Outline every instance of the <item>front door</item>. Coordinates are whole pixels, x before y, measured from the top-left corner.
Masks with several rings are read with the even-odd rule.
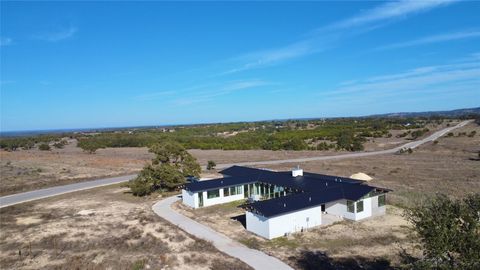
[[[325,212],[325,204],[322,204],[321,207],[321,211],[324,212]]]
[[[198,194],[199,202],[199,207],[203,207],[203,192],[199,192]]]

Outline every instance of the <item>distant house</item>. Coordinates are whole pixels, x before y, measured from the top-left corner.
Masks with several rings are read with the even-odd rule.
[[[221,171],[225,178],[188,183],[182,191],[183,203],[194,208],[210,206],[245,199],[249,201],[241,206],[246,210],[246,229],[267,239],[271,239],[324,224],[333,217],[355,221],[385,213],[385,194],[392,190],[368,185],[361,181],[348,178],[303,172],[303,170],[298,168],[291,171],[276,172],[263,169],[258,169],[238,166],[234,166]]]

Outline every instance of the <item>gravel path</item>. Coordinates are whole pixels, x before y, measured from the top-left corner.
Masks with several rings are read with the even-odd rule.
[[[215,231],[208,227],[178,213],[171,209],[170,205],[181,198],[179,197],[173,196],[158,202],[152,206],[153,211],[158,215],[189,233],[195,236],[211,242],[219,250],[231,256],[239,259],[246,263],[255,269],[273,269],[277,270],[292,269],[292,268],[278,259],[255,249],[251,249]]]

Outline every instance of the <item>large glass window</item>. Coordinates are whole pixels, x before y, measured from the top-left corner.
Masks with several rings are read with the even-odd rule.
[[[364,204],[362,199],[360,202],[359,200],[356,204],[357,211],[356,212],[358,213],[363,212],[364,208]]]
[[[223,193],[224,195],[222,196],[227,197],[225,196],[230,196],[230,193],[229,188],[225,188],[223,189]]]
[[[355,211],[354,202],[352,201],[347,200],[347,212],[354,213]]]
[[[220,195],[220,193],[218,189],[217,190],[213,190],[207,191],[207,197],[208,199],[215,198],[219,197]]]
[[[378,196],[378,207],[384,206],[386,202],[386,198],[384,193],[383,195]]]

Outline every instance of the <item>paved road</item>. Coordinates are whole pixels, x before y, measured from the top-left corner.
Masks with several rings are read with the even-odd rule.
[[[66,185],[42,189],[0,197],[0,208],[12,205],[35,200],[72,192],[94,188],[102,186],[110,185],[125,182],[133,178],[137,175],[125,175],[127,176],[122,176],[89,181]]]
[[[231,256],[239,259],[246,263],[255,269],[276,269],[274,270],[293,269],[276,258],[257,250],[251,249],[215,231],[208,227],[178,213],[171,209],[170,205],[181,198],[174,196],[158,202],[152,206],[154,212],[161,217],[176,225],[190,234],[211,242],[219,250]]]
[[[395,153],[401,149],[415,148],[429,141],[433,141],[457,128],[460,128],[473,121],[474,120],[468,120],[460,123],[454,126],[446,128],[436,132],[425,138],[420,140],[410,142],[400,146],[391,149],[374,151],[368,152],[360,152],[344,154],[337,155],[323,156],[305,158],[301,158],[278,160],[263,161],[251,162],[246,162],[223,164],[218,164],[216,167],[217,169],[230,167],[234,165],[242,166],[263,165],[275,164],[290,163],[299,163],[313,161],[331,160],[338,159],[353,158],[370,156],[374,155],[387,154]]]
[[[234,165],[246,166],[259,165],[279,164],[284,163],[299,163],[311,161],[328,160],[363,157],[368,156],[394,153],[403,148],[415,148],[424,143],[435,140],[453,130],[468,124],[471,120],[467,121],[464,121],[455,126],[449,127],[436,132],[425,138],[417,141],[413,141],[398,147],[392,149],[368,152],[361,152],[338,155],[291,159],[263,161],[220,164],[216,166],[218,169],[230,167]],[[16,204],[72,192],[118,183],[125,182],[135,177],[137,175],[129,175],[125,176],[108,178],[55,187],[43,189],[0,197],[0,208]]]

